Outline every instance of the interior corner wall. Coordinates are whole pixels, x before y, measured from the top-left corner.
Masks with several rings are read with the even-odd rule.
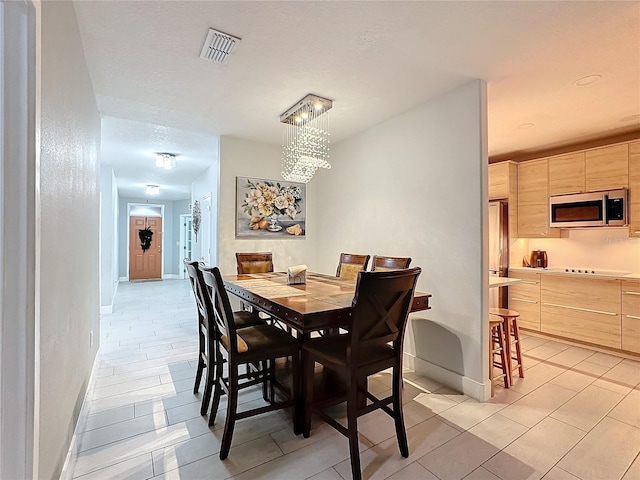
[[[413,361],[415,370],[462,390],[472,397],[485,399],[484,369],[486,341],[483,328],[487,291],[484,216],[486,212],[487,149],[486,144],[486,83],[477,79],[407,112],[332,146],[331,159],[332,169],[321,173],[311,184],[321,193],[322,207],[314,226],[317,237],[319,265],[313,267],[328,272],[335,268],[340,252],[412,257],[412,266],[422,267],[418,290],[432,293],[431,310],[412,315],[405,343],[406,356]]]
[[[111,313],[112,304],[118,282],[117,259],[118,252],[117,247],[117,243],[113,240],[117,238],[117,207],[118,201],[116,181],[113,169],[109,166],[104,165],[100,167],[100,189],[102,196],[101,206],[102,210],[100,217],[101,221],[100,240],[101,249],[100,256],[101,271],[100,292],[100,299],[101,313]]]
[[[273,253],[274,267],[276,271],[286,270],[290,265],[307,264],[311,270],[320,271],[316,246],[320,234],[316,214],[318,210],[317,184],[314,178],[307,186],[306,236],[302,238],[298,237],[256,238],[236,238],[235,232],[236,224],[236,213],[235,208],[220,209],[218,217],[219,227],[218,264],[223,274],[234,274],[236,270],[235,252],[269,251]],[[220,140],[220,181],[219,204],[229,206],[236,205],[236,177],[241,176],[259,179],[281,179],[281,147],[273,145],[223,136]],[[323,194],[323,209],[327,197]]]
[[[202,205],[203,197],[207,195],[211,195],[211,211],[207,212],[201,209],[201,223],[205,221],[205,215],[209,215],[208,220],[210,224],[209,239],[209,246],[211,253],[211,264],[217,264],[218,244],[218,223],[219,207],[218,203],[219,193],[219,150],[214,153],[214,161],[212,165],[196,179],[192,183],[192,187],[191,206],[197,199]],[[192,249],[192,259],[202,260],[203,256],[202,253],[203,237],[204,233],[201,227],[200,232],[193,238]]]
[[[94,338],[99,338],[99,184],[98,156],[100,140],[100,118],[82,47],[73,2],[41,2],[41,40],[37,47],[40,53],[41,71],[40,83],[41,109],[38,119],[40,126],[40,214],[39,259],[40,283],[39,296],[40,330],[39,342],[40,354],[38,471],[37,478],[58,478],[66,457],[90,377],[99,342],[90,347],[90,332],[94,331]]]

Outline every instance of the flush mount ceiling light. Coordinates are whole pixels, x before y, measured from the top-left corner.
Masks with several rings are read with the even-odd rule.
[[[145,193],[148,195],[158,195],[159,193],[159,186],[157,185],[153,185],[148,184],[146,187]]]
[[[209,60],[215,63],[224,63],[228,58],[232,51],[241,39],[225,33],[210,28],[201,51],[200,58]]]
[[[280,122],[284,125],[283,136],[283,152],[282,157],[283,167],[282,176],[285,180],[305,183],[309,182],[318,168],[328,169],[332,167],[327,160],[329,156],[329,116],[327,112],[332,108],[332,100],[317,96],[309,93],[280,116]]]
[[[581,87],[584,86],[588,86],[593,84],[601,79],[603,77],[600,75],[589,75],[583,77],[579,79],[574,82],[574,85]]]
[[[156,154],[156,167],[167,169],[173,169],[176,165],[176,155],[174,154],[161,152]]]

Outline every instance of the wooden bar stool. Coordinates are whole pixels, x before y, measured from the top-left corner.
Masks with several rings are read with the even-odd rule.
[[[491,386],[491,396],[494,397],[494,380],[503,379],[505,388],[509,388],[510,378],[507,359],[503,321],[497,320],[490,320],[490,339],[489,362],[489,378]],[[502,372],[500,375],[494,376],[494,367],[500,368]]]
[[[524,379],[524,375],[518,325],[517,320],[520,314],[515,310],[499,308],[490,308],[489,314],[503,318],[505,342],[509,374],[509,380],[511,385],[513,385],[513,372],[517,369],[520,377]]]

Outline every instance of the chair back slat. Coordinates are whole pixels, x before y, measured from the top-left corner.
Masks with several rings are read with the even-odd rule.
[[[237,345],[237,335],[233,312],[228,295],[224,287],[222,276],[218,267],[208,267],[202,270],[204,282],[210,289],[212,293],[214,307],[214,316],[218,330],[221,336],[226,336],[228,340],[227,344],[229,356],[234,356],[238,354]]]
[[[388,271],[392,270],[405,269],[409,268],[412,259],[409,257],[394,257],[374,255],[372,261],[371,271]]]
[[[237,269],[238,274],[265,273],[274,272],[273,261],[273,257],[271,252],[256,252],[254,253],[236,253]]]
[[[378,272],[359,272],[353,304],[354,308],[353,322],[351,329],[351,356],[357,355],[359,351],[393,342],[394,348],[401,351],[404,332],[417,280],[421,272],[420,268]]]
[[[208,321],[211,317],[213,313],[211,305],[208,305],[204,294],[206,289],[199,266],[198,261],[186,261],[184,262],[194,294],[199,315],[204,324],[208,326]]]
[[[336,277],[349,280],[355,279],[360,271],[366,270],[370,256],[357,254],[341,253],[338,266],[337,265]]]

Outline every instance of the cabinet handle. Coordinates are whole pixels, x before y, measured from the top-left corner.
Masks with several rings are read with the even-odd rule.
[[[627,314],[628,315],[624,315],[628,318],[640,320],[640,316],[629,315]]]
[[[528,303],[535,304],[539,303],[536,301],[512,297],[511,300],[514,301]]]
[[[537,281],[523,280],[522,279],[520,283],[530,284],[537,285],[538,283]]]
[[[634,295],[640,296],[640,292],[624,291],[623,294]]]
[[[570,306],[556,304],[550,303],[543,303],[543,305],[550,306],[567,309],[586,312],[593,313],[603,314],[613,316],[617,316],[618,314],[613,312],[609,312],[601,311]]]

